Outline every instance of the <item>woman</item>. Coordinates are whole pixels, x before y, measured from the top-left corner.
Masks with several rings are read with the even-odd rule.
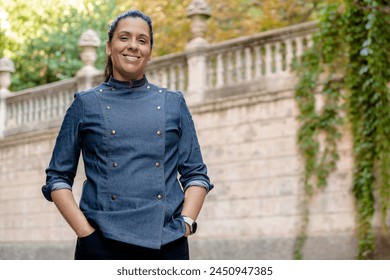
[[[201,209],[207,192],[213,188],[207,175],[207,170],[202,158],[192,118],[184,99],[182,93],[165,89],[149,83],[145,75],[145,67],[151,57],[153,42],[153,32],[151,19],[139,11],[131,10],[121,15],[111,24],[106,45],[107,63],[105,71],[106,81],[95,88],[75,94],[75,99],[67,111],[56,142],[50,163],[46,171],[47,179],[42,191],[47,200],[54,202],[60,212],[78,237],[75,252],[75,259],[189,259],[187,236],[196,232],[196,219]],[[82,152],[86,177],[80,202],[78,206],[71,191],[80,153]],[[180,174],[180,185],[177,179]]]

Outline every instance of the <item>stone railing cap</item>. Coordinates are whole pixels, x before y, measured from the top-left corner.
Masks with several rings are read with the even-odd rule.
[[[190,4],[187,9],[187,16],[190,17],[194,15],[204,15],[209,17],[211,15],[211,11],[209,5],[203,0],[193,0]]]
[[[78,44],[80,47],[89,46],[96,47],[100,46],[101,42],[99,37],[97,33],[93,30],[89,29],[83,33],[80,38]]]
[[[0,59],[0,72],[15,72],[15,67],[13,61],[11,59],[4,57]]]

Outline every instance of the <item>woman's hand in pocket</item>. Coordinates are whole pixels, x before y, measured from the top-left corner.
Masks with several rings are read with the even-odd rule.
[[[81,238],[86,237],[94,233],[95,231],[95,227],[94,229],[91,225],[87,224],[89,225],[84,228],[79,230],[79,232],[77,234],[78,237]]]

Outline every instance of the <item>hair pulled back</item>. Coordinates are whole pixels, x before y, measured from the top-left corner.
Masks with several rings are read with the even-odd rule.
[[[136,18],[140,18],[142,19],[148,24],[150,33],[150,42],[152,49],[153,47],[153,42],[154,44],[153,35],[153,31],[152,22],[151,18],[140,11],[138,10],[130,10],[118,16],[111,24],[109,28],[108,35],[108,41],[111,42],[115,31],[119,22],[123,19],[130,17]],[[105,81],[107,82],[112,74],[113,74],[113,66],[111,58],[111,56],[107,55],[105,68],[104,73],[105,77]]]

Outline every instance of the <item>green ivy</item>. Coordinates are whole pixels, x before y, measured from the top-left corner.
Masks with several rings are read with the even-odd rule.
[[[303,176],[304,194],[302,206],[302,225],[294,247],[294,259],[303,259],[302,251],[306,238],[309,219],[310,200],[315,190],[326,187],[329,174],[335,169],[338,158],[337,142],[341,135],[340,131],[343,120],[342,116],[346,111],[352,132],[354,164],[353,190],[356,199],[358,224],[358,259],[370,259],[375,251],[375,236],[372,223],[376,203],[374,193],[378,191],[380,199],[382,222],[384,227],[390,196],[389,176],[390,164],[390,140],[390,118],[389,89],[387,85],[390,79],[390,61],[389,57],[390,41],[390,22],[386,7],[387,1],[359,0],[344,0],[343,5],[326,5],[320,18],[318,31],[314,34],[312,46],[306,50],[300,61],[295,67],[300,79],[296,87],[295,98],[299,108],[299,117],[300,127],[297,140],[299,149],[305,164]],[[324,103],[321,110],[316,109],[317,98],[323,99]],[[320,144],[320,135],[326,140]]]

